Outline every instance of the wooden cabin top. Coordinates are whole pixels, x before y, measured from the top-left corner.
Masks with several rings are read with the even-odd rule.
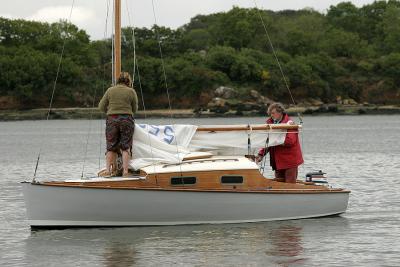
[[[259,168],[255,162],[251,161],[244,157],[226,156],[216,156],[212,157],[208,157],[200,159],[186,160],[180,163],[164,164],[154,165],[142,168],[141,171],[149,175],[152,174],[173,173],[184,172],[203,172],[216,171],[239,170],[258,170]]]
[[[245,157],[212,157],[214,158],[192,160],[183,162],[180,164],[160,164],[143,168],[140,171],[137,175],[129,178],[116,177],[110,178],[96,178],[85,180],[53,181],[39,183],[43,185],[87,188],[112,189],[151,190],[174,191],[228,192],[247,193],[251,192],[264,193],[338,193],[349,192],[342,189],[333,189],[325,186],[299,181],[295,184],[286,183],[263,177],[258,168],[258,165]]]

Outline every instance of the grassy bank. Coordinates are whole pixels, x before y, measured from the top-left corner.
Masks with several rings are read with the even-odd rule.
[[[400,106],[379,106],[371,105],[367,106],[357,105],[353,106],[339,105],[323,105],[325,106],[301,107],[291,107],[287,110],[289,114],[295,114],[299,113],[306,116],[325,115],[353,115],[376,114],[400,114]],[[171,115],[176,118],[215,117],[255,116],[265,115],[255,111],[249,111],[243,112],[239,115],[234,111],[230,112],[227,114],[222,114],[206,111],[201,111],[201,112],[190,109],[175,109],[173,110],[163,109],[157,110],[149,110],[145,112],[141,111],[138,112],[135,117],[140,118],[153,117],[157,118],[170,117]],[[106,116],[96,108],[58,108],[52,110],[49,119],[101,119]],[[48,111],[47,109],[32,109],[30,110],[4,110],[0,111],[0,121],[36,120],[42,120],[46,119]]]

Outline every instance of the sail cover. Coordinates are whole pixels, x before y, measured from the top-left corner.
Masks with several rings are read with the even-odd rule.
[[[136,124],[133,138],[132,159],[130,163],[131,168],[138,169],[156,163],[180,163],[186,156],[200,152],[209,152],[215,155],[222,155],[229,156],[251,154],[256,154],[260,148],[267,146],[276,146],[284,143],[286,134],[286,130],[252,130],[230,131],[213,131],[209,132],[203,131],[196,131],[198,126],[177,124],[173,125],[158,125]]]

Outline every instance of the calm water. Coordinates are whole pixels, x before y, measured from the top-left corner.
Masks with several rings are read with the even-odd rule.
[[[348,212],[339,217],[247,224],[159,227],[79,229],[42,231],[31,231],[25,219],[25,210],[19,181],[31,179],[38,151],[42,146],[42,156],[38,172],[40,177],[48,177],[56,179],[60,177],[80,177],[83,171],[85,176],[93,175],[103,163],[104,147],[101,121],[40,121],[0,122],[0,266],[167,266],[171,265],[190,266],[386,266],[400,266],[400,116],[352,116],[334,117],[305,117],[304,122],[303,145],[306,163],[300,170],[301,177],[310,170],[321,169],[327,172],[332,184],[342,186],[352,190]],[[263,118],[243,118],[239,119],[197,119],[195,123],[208,124],[261,123]],[[192,120],[177,120],[181,123],[194,123]],[[150,120],[154,125],[163,121]],[[84,156],[88,139],[87,157]]]

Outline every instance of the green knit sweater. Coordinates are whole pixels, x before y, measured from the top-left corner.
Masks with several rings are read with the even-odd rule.
[[[108,88],[107,90],[99,103],[99,109],[104,112],[108,115],[121,114],[126,114],[133,115],[137,112],[138,108],[138,100],[137,95],[134,89],[126,86],[122,84],[116,84],[118,85]]]

